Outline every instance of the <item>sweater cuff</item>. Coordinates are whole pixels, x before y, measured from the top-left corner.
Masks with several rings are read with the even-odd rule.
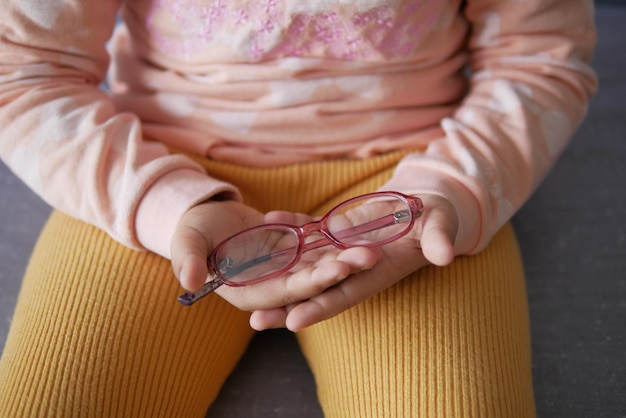
[[[143,247],[164,257],[170,259],[170,247],[173,236],[180,219],[184,213],[194,206],[219,194],[225,199],[242,200],[239,192],[233,185],[213,179],[202,173],[189,169],[179,169],[170,172],[158,178],[145,193],[138,204],[135,216],[135,231],[137,240]]]

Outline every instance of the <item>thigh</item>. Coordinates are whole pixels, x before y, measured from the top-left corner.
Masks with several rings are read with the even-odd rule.
[[[41,235],[26,273],[0,366],[0,416],[87,416],[91,417],[152,416],[202,416],[249,342],[253,332],[247,325],[248,314],[237,310],[218,297],[210,297],[191,308],[180,305],[176,298],[180,290],[168,260],[147,252],[137,252],[122,246],[97,229],[57,212],[53,214]]]
[[[429,267],[422,270],[339,316],[304,330],[297,336],[316,378],[320,400],[327,417],[357,416],[362,417],[534,417],[534,405],[531,372],[529,326],[524,277],[516,240],[511,227],[507,225],[494,239],[490,246],[479,255],[459,258],[446,268]]]

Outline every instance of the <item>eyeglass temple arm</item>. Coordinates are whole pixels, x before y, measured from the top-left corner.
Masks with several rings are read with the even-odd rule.
[[[361,234],[374,231],[380,229],[400,223],[411,219],[411,214],[409,210],[402,210],[368,222],[363,224],[345,229],[334,234],[337,239],[343,239],[352,237]],[[319,248],[329,244],[327,238],[323,238],[304,245],[302,250],[303,252]]]
[[[391,226],[411,219],[411,213],[407,210],[402,210],[368,222],[363,224],[345,229],[334,234],[335,238],[339,239],[343,239]],[[227,271],[227,275],[234,275],[239,273],[262,262],[264,262],[288,252],[292,252],[291,248],[280,250],[251,260],[241,265],[235,270],[231,270]],[[313,250],[330,244],[329,239],[325,237],[318,240],[307,243],[302,247],[302,252]]]
[[[178,297],[179,302],[188,307],[200,299],[206,296],[225,283],[219,278],[215,277],[214,279],[207,282],[198,290],[194,292],[189,291],[182,294]]]

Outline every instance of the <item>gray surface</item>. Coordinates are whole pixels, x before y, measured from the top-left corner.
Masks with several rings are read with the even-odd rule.
[[[4,347],[7,332],[19,289],[20,281],[33,246],[49,212],[48,206],[44,203],[11,174],[5,165],[0,162],[0,347]]]
[[[592,102],[588,116],[571,145],[546,181],[515,219],[515,226],[520,239],[527,273],[532,325],[535,389],[540,417],[626,417],[626,56],[626,7],[600,6],[597,13],[600,37],[594,64],[600,78],[600,91]]]
[[[623,44],[626,40],[626,8],[602,4],[598,10],[600,41],[595,61],[601,80],[601,90],[592,103],[588,117],[568,150],[543,185],[514,219],[522,248],[528,279],[533,339],[534,373],[539,418],[626,417],[626,225],[626,52]],[[207,416],[211,418],[296,417],[305,418],[322,416],[316,401],[311,376],[292,336],[284,331],[272,331],[258,335]],[[0,346],[4,344],[21,277],[31,249],[49,209],[8,172],[5,166],[0,166]],[[613,0],[614,4],[626,2]]]

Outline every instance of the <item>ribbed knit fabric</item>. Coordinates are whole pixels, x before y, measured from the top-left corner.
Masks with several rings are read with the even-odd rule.
[[[485,252],[470,258],[459,257],[449,268],[427,268],[337,317],[299,332],[299,341],[316,377],[319,397],[327,418],[338,417],[416,418],[513,417],[526,418],[535,416],[530,360],[529,327],[524,283],[515,240],[511,227],[507,226],[497,236]]]
[[[254,334],[247,324],[248,316],[214,295],[189,308],[179,305],[175,297],[181,292],[168,261],[155,255],[128,250],[95,228],[55,212],[41,234],[28,268],[0,365],[0,417],[202,417]],[[500,233],[486,252],[472,258],[461,258],[448,268],[428,268],[336,318],[304,331],[298,336],[315,374],[322,406],[328,417],[533,417],[527,312],[523,276],[514,236],[509,228]],[[261,210],[281,209],[318,214],[347,197],[374,190],[389,178],[402,153],[396,153],[364,161],[330,161],[267,169],[253,169],[200,159],[211,175],[239,185],[247,203]]]
[[[254,332],[247,326],[248,315],[235,309],[218,297],[191,309],[181,306],[175,298],[180,291],[168,261],[152,254],[130,251],[98,230],[56,212],[49,221],[39,241],[26,275],[0,366],[0,417],[186,417],[203,416],[210,401],[216,396],[220,386],[237,362]]]

